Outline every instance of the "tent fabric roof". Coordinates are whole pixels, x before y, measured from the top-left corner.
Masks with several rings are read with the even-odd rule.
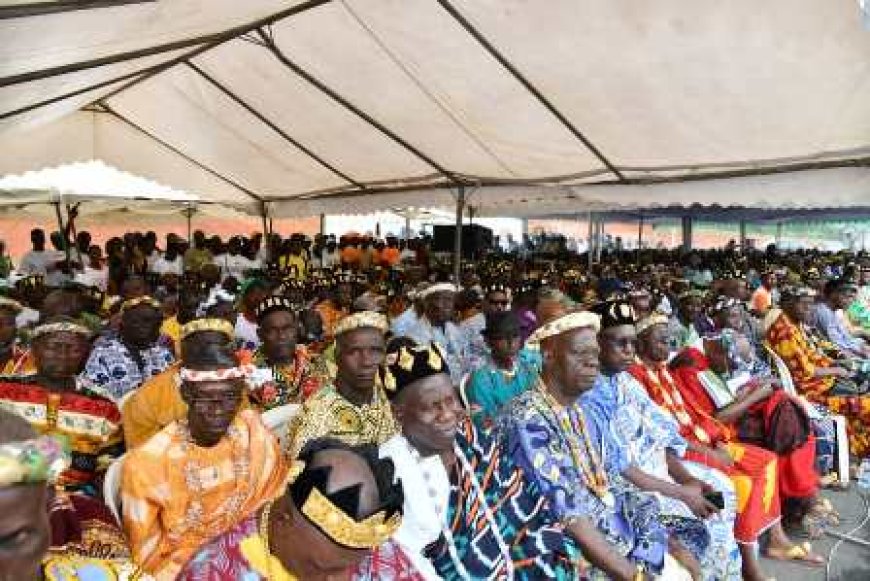
[[[703,3],[681,0],[641,3],[622,0],[333,0],[175,0],[0,20],[0,146],[9,154],[0,160],[0,173],[18,173],[34,167],[96,159],[253,214],[268,209],[275,217],[365,211],[402,206],[451,206],[456,187],[465,185],[483,214],[524,215],[701,204],[805,208],[867,206],[870,200],[870,36],[856,1],[786,0]]]

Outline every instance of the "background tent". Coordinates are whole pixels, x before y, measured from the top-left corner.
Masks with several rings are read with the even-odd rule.
[[[484,213],[520,215],[700,204],[805,208],[867,206],[870,195],[870,35],[856,0],[735,0],[728,2],[597,0],[247,0],[184,0],[141,2],[99,2],[100,8],[36,14],[21,7],[0,22],[0,173],[17,173],[35,167],[95,159],[252,214],[268,211],[277,216],[369,211],[400,206],[450,206],[460,191]]]

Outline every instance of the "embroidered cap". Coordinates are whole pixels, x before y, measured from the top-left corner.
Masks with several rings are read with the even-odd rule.
[[[636,323],[636,331],[638,335],[640,335],[658,325],[666,325],[669,323],[669,319],[664,315],[657,313],[651,315],[642,319]]]
[[[400,337],[391,341],[388,345],[384,363],[379,371],[386,394],[389,399],[397,397],[400,392],[415,382],[430,376],[442,373],[450,374],[444,356],[436,344],[420,345],[406,337]]]
[[[372,311],[362,311],[347,316],[340,320],[336,325],[334,329],[334,334],[336,337],[347,332],[362,328],[374,328],[385,334],[389,329],[388,321],[385,315]]]
[[[226,320],[221,318],[199,318],[184,324],[181,328],[180,335],[180,339],[183,340],[196,333],[203,332],[217,332],[223,334],[230,340],[234,339],[235,333],[234,326]]]
[[[600,316],[589,311],[574,311],[562,315],[538,328],[527,340],[528,346],[538,346],[544,340],[571,331],[582,328],[592,328],[596,333],[600,331]]]

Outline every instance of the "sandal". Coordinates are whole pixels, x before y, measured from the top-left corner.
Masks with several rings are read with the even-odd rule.
[[[824,558],[811,552],[812,548],[810,543],[794,544],[788,550],[772,550],[768,548],[765,555],[767,558],[784,561],[798,561],[806,563],[813,566],[821,566],[825,562]]]
[[[808,512],[822,518],[829,526],[838,527],[841,523],[841,516],[835,509],[832,504],[828,499],[820,498]]]

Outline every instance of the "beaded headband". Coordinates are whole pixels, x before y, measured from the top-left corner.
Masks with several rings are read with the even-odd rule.
[[[0,487],[6,487],[15,485],[53,481],[69,466],[70,458],[65,443],[57,438],[49,436],[42,436],[35,439],[20,442],[16,442],[0,445]]]
[[[385,334],[389,329],[389,325],[387,319],[383,314],[372,311],[362,311],[345,317],[338,322],[334,329],[334,335],[338,336],[353,330],[364,328],[374,328]]]
[[[254,314],[257,320],[259,321],[273,311],[282,310],[293,312],[297,310],[296,305],[288,298],[281,296],[269,296],[263,300],[256,306]]]
[[[179,371],[179,377],[182,382],[195,383],[225,381],[248,378],[252,375],[255,369],[254,365],[240,365],[242,366],[211,370],[196,370],[182,367]]]
[[[597,314],[587,311],[569,312],[540,327],[528,338],[527,343],[531,346],[539,345],[543,340],[571,331],[582,328],[592,328],[596,333],[600,331],[600,318]]]
[[[181,327],[180,338],[182,340],[193,334],[201,332],[217,332],[222,334],[231,340],[235,338],[235,331],[233,325],[224,319],[218,318],[199,318],[185,324]]]
[[[161,303],[153,297],[146,295],[137,297],[124,301],[121,306],[121,313],[139,306],[149,306],[157,309],[161,309]]]
[[[638,335],[640,335],[657,325],[667,325],[669,322],[669,318],[659,313],[655,313],[643,319],[642,319],[636,323],[636,331]]]
[[[80,324],[69,321],[56,322],[43,324],[36,327],[31,334],[31,339],[36,339],[42,336],[55,333],[67,332],[81,335],[90,338],[92,334],[91,330]]]

